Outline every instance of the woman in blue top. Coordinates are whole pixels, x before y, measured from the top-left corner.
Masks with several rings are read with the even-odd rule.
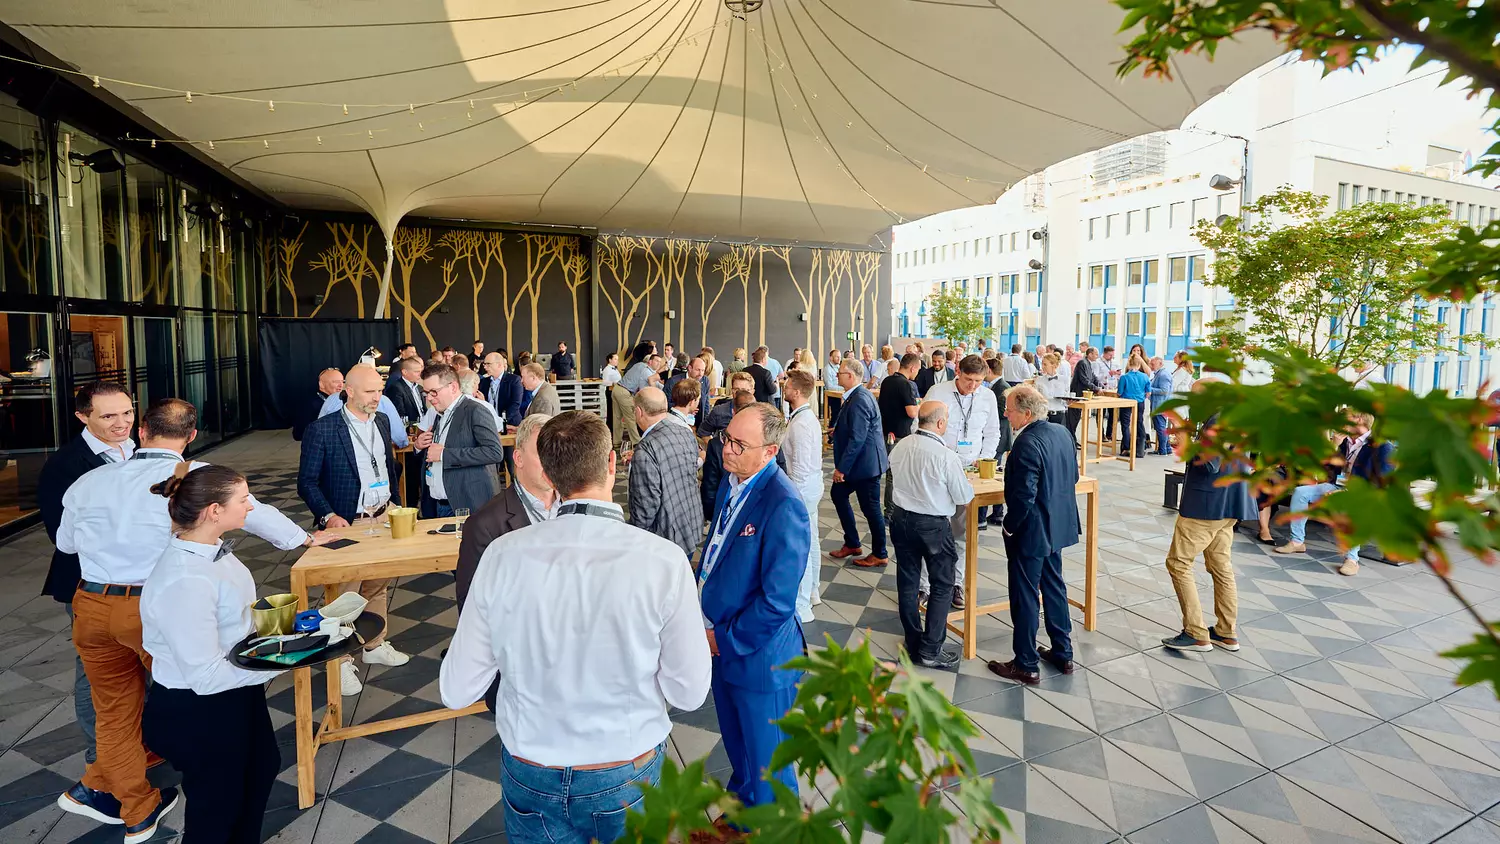
[[[1117,394],[1120,398],[1134,400],[1136,408],[1120,408],[1120,422],[1122,431],[1129,430],[1133,423],[1135,432],[1133,440],[1135,452],[1139,454],[1144,448],[1144,431],[1143,422],[1146,400],[1150,392],[1151,383],[1144,371],[1145,361],[1138,355],[1133,355],[1129,360],[1126,373],[1120,377],[1117,387]],[[1128,453],[1123,450],[1131,440],[1127,440],[1121,443],[1122,455]]]
[[[1154,357],[1149,361],[1153,372],[1150,382],[1150,393],[1153,424],[1156,440],[1156,455],[1167,455],[1171,453],[1168,431],[1168,421],[1164,414],[1155,412],[1165,401],[1173,395],[1173,373],[1168,370],[1162,357]]]

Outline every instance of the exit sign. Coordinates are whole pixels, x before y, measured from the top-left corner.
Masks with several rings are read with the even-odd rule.
[[[846,339],[850,341],[855,340],[856,336],[855,332],[851,331],[846,333]]]

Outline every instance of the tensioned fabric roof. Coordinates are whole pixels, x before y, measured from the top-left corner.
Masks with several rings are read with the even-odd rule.
[[[759,10],[736,16],[722,0],[9,0],[4,22],[229,168],[294,207],[369,211],[388,233],[407,214],[713,237],[866,244],[894,223],[992,200],[1009,185],[1059,160],[1139,134],[1176,126],[1197,105],[1278,51],[1268,37],[1222,46],[1216,59],[1180,58],[1173,81],[1114,77],[1128,34],[1116,33],[1124,12],[1105,0],[766,0]]]

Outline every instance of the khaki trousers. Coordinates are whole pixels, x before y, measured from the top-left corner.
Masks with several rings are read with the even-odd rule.
[[[1230,554],[1233,535],[1238,519],[1200,520],[1178,516],[1166,560],[1166,566],[1172,578],[1183,618],[1183,628],[1196,639],[1207,641],[1209,637],[1204,622],[1193,570],[1195,558],[1201,553],[1213,582],[1216,620],[1215,630],[1221,637],[1233,637],[1237,612],[1237,590]]]
[[[612,423],[612,444],[615,450],[622,452],[633,449],[641,436],[633,414],[633,399],[631,394],[625,389],[617,384],[610,388]]]
[[[145,820],[160,802],[158,790],[149,785],[146,774],[148,761],[141,728],[151,658],[143,647],[138,595],[112,597],[79,591],[74,594],[72,637],[90,683],[96,718],[97,761],[88,765],[81,781],[89,788],[110,793],[121,802],[121,815],[126,825],[135,825]]]
[[[342,583],[333,587],[334,591],[325,596],[325,605],[344,592],[355,591],[368,601],[366,611],[374,613],[388,621],[389,588],[395,583],[393,578]],[[385,640],[385,630],[381,635],[366,643],[365,650],[372,650]]]

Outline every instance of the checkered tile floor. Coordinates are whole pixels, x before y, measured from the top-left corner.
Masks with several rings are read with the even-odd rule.
[[[1474,627],[1439,581],[1418,568],[1367,563],[1355,579],[1337,576],[1338,551],[1315,535],[1307,555],[1277,557],[1247,534],[1232,549],[1239,578],[1241,652],[1178,655],[1158,646],[1177,629],[1177,604],[1162,564],[1174,517],[1158,505],[1167,458],[1150,457],[1132,475],[1120,464],[1101,467],[1101,611],[1098,631],[1084,633],[1075,617],[1077,672],[1069,677],[1046,671],[1042,685],[1024,689],[989,675],[984,661],[1011,655],[1009,618],[983,618],[979,659],[930,676],[984,731],[972,748],[1020,842],[1273,843],[1291,842],[1500,842],[1500,704],[1487,689],[1454,689],[1454,666],[1434,653],[1471,637]],[[285,764],[264,825],[267,842],[503,842],[497,766],[498,743],[491,720],[475,717],[329,746],[318,755],[317,806],[303,813],[295,807],[290,683],[282,678],[268,688]],[[72,654],[66,617],[57,605],[36,595],[51,547],[39,529],[8,542],[0,598],[0,842],[118,842],[122,832],[60,813],[52,801],[82,771],[83,742],[71,721]],[[437,707],[438,658],[455,622],[452,577],[432,574],[404,581],[391,602],[392,641],[414,658],[403,668],[366,668],[366,691],[346,704],[354,722]],[[893,573],[823,567],[823,602],[807,632],[811,642],[869,640],[875,649],[891,656],[900,640]],[[262,432],[215,450],[210,459],[251,470],[252,488],[263,501],[303,514],[295,489],[296,446],[284,432]],[[675,715],[670,753],[679,760],[707,757],[709,771],[728,776],[712,707]],[[286,590],[292,554],[246,539],[237,550],[266,593]],[[1500,617],[1500,575],[1465,559],[1454,576],[1487,618]],[[1005,561],[993,531],[980,535],[981,597],[1000,596],[1005,590]],[[826,499],[820,515],[826,551],[841,544],[836,518]],[[1067,580],[1081,589],[1082,547],[1066,555]],[[1212,606],[1207,575],[1199,573],[1205,606]],[[314,683],[315,705],[322,706],[323,683]],[[821,802],[819,790],[804,783],[804,793]]]

